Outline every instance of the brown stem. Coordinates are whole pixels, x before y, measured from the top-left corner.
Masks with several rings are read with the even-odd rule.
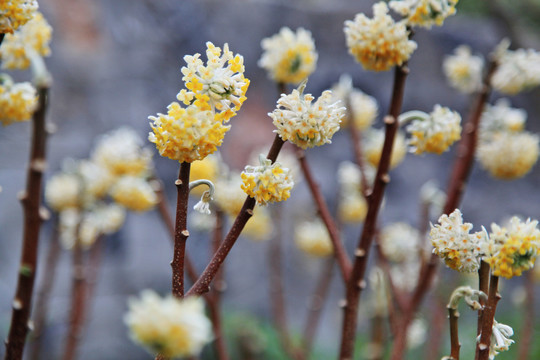
[[[461,345],[459,341],[458,330],[458,325],[459,313],[457,309],[450,306],[447,306],[449,316],[450,334],[451,352],[450,357],[454,360],[459,360],[460,353],[460,349]]]
[[[203,272],[186,295],[188,296],[195,295],[201,295],[209,291],[209,285],[217,274],[226,257],[234,245],[245,225],[253,214],[253,209],[256,203],[255,199],[248,196],[246,199],[240,212],[237,216],[231,228],[210,262]],[[284,143],[282,139],[277,134],[266,158],[274,163]]]
[[[82,334],[84,319],[84,310],[86,306],[87,295],[86,278],[84,262],[84,254],[81,243],[79,238],[76,238],[72,251],[72,295],[70,309],[70,314],[69,327],[64,351],[63,360],[71,360],[76,358],[77,347]]]
[[[10,328],[6,344],[6,350],[5,359],[14,360],[22,359],[27,334],[29,329],[28,324],[30,316],[34,283],[37,267],[37,258],[40,226],[45,214],[40,211],[43,173],[46,166],[46,141],[45,118],[48,96],[48,87],[39,86],[38,90],[38,106],[33,116],[33,123],[30,157],[27,173],[27,180],[25,193],[21,196],[21,200],[24,212],[23,239],[22,250],[16,291],[12,305],[13,309]]]
[[[316,333],[319,326],[321,317],[324,307],[324,305],[328,297],[333,276],[334,258],[330,257],[324,261],[325,262],[318,277],[316,288],[309,303],[309,310],[307,319],[304,328],[304,348],[303,346],[305,358],[309,358],[311,352]]]
[[[489,264],[484,261],[481,261],[480,267],[478,271],[479,279],[479,290],[486,294],[488,293],[489,287],[489,283],[490,269]],[[480,335],[481,331],[482,318],[484,311],[483,307],[484,307],[486,303],[486,299],[480,296],[478,300],[482,308],[478,310],[477,331],[477,335]]]
[[[54,223],[43,270],[42,280],[39,291],[37,292],[35,309],[33,338],[30,347],[30,354],[29,359],[34,360],[38,360],[41,353],[42,337],[44,331],[48,310],[50,295],[56,275],[56,268],[61,248],[59,243],[58,216],[55,217]]]
[[[498,293],[498,285],[499,277],[492,275],[490,277],[489,290],[487,302],[482,319],[482,324],[480,337],[480,341],[477,343],[475,360],[488,360],[492,331],[497,304],[501,297]]]
[[[346,98],[347,116],[347,121],[349,125],[349,133],[351,137],[351,141],[353,146],[353,150],[355,161],[357,165],[360,170],[361,182],[361,191],[367,201],[369,198],[371,184],[367,183],[366,173],[365,166],[365,162],[363,154],[362,139],[356,126],[353,119],[351,106],[350,103],[350,95]]]
[[[317,184],[314,179],[310,168],[305,157],[305,152],[299,148],[297,150],[297,157],[299,162],[305,179],[306,179],[314,201],[317,207],[319,215],[326,227],[333,245],[335,256],[340,269],[342,277],[346,283],[351,269],[351,264],[340,238],[339,232],[335,222],[331,215],[325,200]]]
[[[527,271],[524,276],[526,296],[525,301],[525,311],[523,311],[524,318],[522,327],[519,334],[519,340],[518,359],[529,359],[534,331],[535,309],[535,303],[534,290],[533,275],[532,271]]]
[[[175,183],[177,187],[177,200],[176,217],[174,243],[174,252],[173,259],[171,263],[172,273],[172,294],[177,298],[184,298],[184,273],[185,253],[186,243],[189,236],[189,232],[187,229],[187,218],[189,191],[189,182],[190,168],[191,164],[187,162],[181,162],[178,179]]]
[[[429,332],[430,336],[430,340],[427,345],[425,353],[426,354],[425,359],[439,359],[439,351],[441,347],[441,342],[445,324],[444,317],[445,319],[444,303],[439,296],[433,297],[430,305],[431,309],[431,313],[430,330]]]
[[[385,117],[385,139],[371,197],[369,202],[367,215],[355,254],[354,264],[346,285],[346,299],[344,309],[340,355],[340,360],[352,359],[354,351],[354,342],[356,331],[359,301],[362,289],[366,287],[364,277],[366,269],[368,256],[373,239],[379,211],[386,186],[390,180],[388,173],[394,140],[398,127],[398,119],[401,109],[406,77],[409,71],[407,65],[396,67],[389,115]]]

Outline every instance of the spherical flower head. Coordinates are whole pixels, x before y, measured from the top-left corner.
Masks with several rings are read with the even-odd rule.
[[[519,49],[515,51],[506,50],[505,52],[499,49],[497,62],[498,66],[490,81],[493,88],[502,93],[510,95],[514,95],[537,86],[540,84],[540,53],[532,49]]]
[[[2,77],[0,80],[0,121],[4,127],[15,122],[21,122],[29,120],[32,116],[37,107],[37,100],[38,100],[35,88],[28,82],[18,83],[14,83],[7,77]]]
[[[235,218],[239,213],[246,199],[246,195],[242,188],[242,179],[240,173],[236,173],[227,178],[219,179],[216,183],[215,199],[219,207],[228,215]]]
[[[368,206],[367,202],[364,197],[359,191],[355,193],[345,194],[340,196],[340,200],[338,206],[338,214],[339,218],[343,223],[350,224],[355,224],[360,223],[364,221],[367,214]]]
[[[304,222],[298,225],[295,230],[295,242],[299,249],[308,254],[317,257],[325,257],[333,254],[333,246],[327,229],[321,221],[317,220],[311,221]]]
[[[484,60],[481,56],[473,55],[469,46],[461,45],[454,50],[454,54],[446,56],[443,61],[443,71],[451,86],[464,93],[472,93],[480,90],[482,85],[482,73],[484,65]]]
[[[461,117],[458,113],[440,105],[435,105],[433,111],[429,114],[415,118],[406,128],[407,131],[410,135],[408,142],[411,152],[418,155],[426,152],[431,153],[440,154],[446,151],[455,142],[461,138]]]
[[[448,17],[455,14],[456,11],[455,6],[459,0],[394,0],[389,3],[390,8],[407,18],[407,24],[413,26],[418,26],[428,28],[430,28],[434,25],[441,26],[444,20]]]
[[[141,212],[147,211],[153,208],[157,204],[158,200],[155,190],[144,178],[129,176],[122,176],[111,189],[110,194],[114,201],[130,210]]]
[[[173,102],[168,107],[168,113],[149,117],[153,132],[149,133],[149,141],[155,143],[160,155],[181,162],[191,162],[204,159],[208,155],[215,152],[222,143],[225,134],[230,128],[230,126],[225,126],[221,121],[215,120],[212,110],[203,110],[192,104],[186,108],[182,108],[179,103]]]
[[[38,8],[38,4],[36,0],[2,0],[0,3],[0,33],[12,33],[20,27],[25,24],[33,18]]]
[[[192,181],[204,179],[214,182],[217,180],[220,170],[220,166],[221,158],[215,154],[212,154],[199,161],[195,161],[191,164],[190,171],[190,182]],[[202,186],[198,186],[193,188],[190,193],[198,196],[202,196],[206,188]]]
[[[114,176],[132,175],[133,176],[144,176],[148,174],[152,168],[152,153],[150,149],[143,146],[143,141],[133,129],[126,127],[122,127],[101,136],[97,141],[91,156],[91,158],[95,163],[104,167]]]
[[[91,199],[100,199],[105,197],[116,179],[110,172],[109,169],[93,161],[87,160],[78,161],[78,172],[80,175],[84,184],[84,188],[85,196]]]
[[[496,224],[492,224],[486,256],[484,260],[490,265],[493,275],[508,278],[515,276],[520,276],[523,271],[531,269],[534,265],[540,246],[540,231],[537,227],[539,221],[527,219],[524,223],[517,217],[513,217],[510,221],[508,227],[502,227]]]
[[[401,263],[409,260],[417,255],[420,246],[419,242],[420,236],[418,230],[406,223],[399,222],[384,227],[380,234],[380,245],[383,253],[391,262]]]
[[[126,212],[124,208],[116,204],[110,204],[100,203],[83,213],[81,221],[78,227],[79,229],[79,234],[78,238],[82,247],[87,249],[93,245],[99,236],[117,232],[123,224],[125,220]]]
[[[277,107],[273,112],[268,114],[273,119],[273,123],[277,130],[273,130],[285,141],[288,140],[300,147],[304,149],[331,143],[331,139],[335,132],[339,130],[339,125],[345,114],[345,107],[338,107],[338,103],[332,102],[332,93],[328,90],[324,91],[320,97],[313,103],[314,97],[310,94],[302,94],[305,87],[305,81],[298,89],[294,89],[290,95],[282,94],[277,103]]]
[[[386,71],[397,65],[401,65],[408,60],[417,46],[416,42],[408,39],[409,34],[404,21],[395,22],[388,14],[388,8],[385,2],[381,1],[373,5],[373,11],[374,15],[373,19],[369,19],[363,14],[357,14],[354,21],[346,20],[344,30],[349,51],[366,70],[379,71]]]
[[[371,128],[363,134],[364,136],[363,140],[364,150],[364,154],[368,163],[374,167],[378,167],[383,147],[385,135],[384,130]],[[402,162],[407,152],[407,145],[405,137],[402,132],[397,132],[395,137],[391,155],[390,168],[394,168]]]
[[[170,296],[162,298],[151,290],[146,290],[141,293],[140,299],[132,298],[128,301],[129,312],[124,316],[124,320],[129,329],[132,340],[143,346],[153,354],[160,354],[165,357],[170,358],[197,356],[201,351],[204,345],[212,340],[211,323],[205,315],[203,302],[200,298],[190,297],[181,300]]]
[[[337,179],[340,186],[339,189],[338,215],[340,220],[345,223],[356,223],[363,222],[367,213],[367,202],[361,191],[362,181],[361,171],[357,165],[349,161],[345,161],[339,164],[337,175]],[[368,182],[372,181],[375,174],[371,167],[366,167],[365,175]]]
[[[247,223],[242,231],[242,235],[255,242],[262,242],[270,239],[273,232],[273,225],[271,217],[268,210],[263,207],[257,207],[254,211],[253,215]]]
[[[186,64],[181,70],[187,90],[183,89],[177,94],[177,99],[187,105],[194,104],[202,110],[212,110],[216,112],[216,119],[227,121],[236,114],[246,99],[245,95],[250,82],[244,75],[243,57],[230,51],[226,43],[222,49],[207,41],[207,62],[205,66],[198,53],[192,56],[188,55],[184,57]]]
[[[246,166],[244,171],[241,173],[242,183],[241,187],[247,195],[255,199],[259,205],[266,205],[273,202],[286,201],[290,196],[290,191],[293,187],[294,183],[290,174],[290,170],[282,167],[280,163],[272,163],[271,160],[267,159],[261,153],[260,162],[260,166]]]
[[[478,270],[480,263],[480,258],[483,254],[484,245],[487,237],[485,230],[472,234],[469,233],[472,228],[472,223],[463,223],[462,213],[458,208],[449,215],[444,214],[438,219],[439,224],[431,225],[430,238],[434,248],[433,252],[443,259],[448,267],[461,272],[473,272]]]
[[[347,74],[340,77],[340,81],[331,88],[334,101],[341,101],[341,104],[348,105],[348,110],[350,113],[350,118],[353,122],[356,129],[360,130],[364,130],[371,126],[371,125],[378,115],[378,104],[375,98],[366,94],[360,90],[352,87],[352,79]],[[343,121],[340,127],[345,127],[349,125],[347,121]],[[346,116],[342,120],[348,120]]]
[[[52,33],[52,28],[40,12],[37,12],[33,18],[12,34],[7,34],[0,49],[0,56],[2,60],[2,68],[7,69],[25,69],[30,66],[32,57],[37,55],[42,57],[50,55],[50,49],[49,45]]]
[[[539,150],[539,137],[535,134],[527,132],[514,133],[510,132],[501,132],[493,135],[490,140],[481,141],[477,149],[477,157],[482,167],[488,171],[492,176],[500,179],[509,180],[520,178],[527,174],[538,160]]]
[[[289,27],[283,27],[278,34],[272,36],[261,41],[261,45],[264,51],[258,65],[268,71],[269,77],[279,83],[286,83],[297,84],[309,77],[315,69],[318,56],[313,39],[310,32],[302,28],[297,29],[295,34]]]
[[[523,130],[527,117],[526,111],[522,109],[510,107],[510,100],[503,98],[501,98],[493,105],[486,104],[485,108],[480,121],[480,136],[486,140],[490,139],[495,133],[502,132],[519,132]]]
[[[80,207],[82,187],[81,178],[73,173],[62,172],[52,176],[47,182],[45,186],[45,200],[51,209],[60,212],[69,208],[75,208]]]

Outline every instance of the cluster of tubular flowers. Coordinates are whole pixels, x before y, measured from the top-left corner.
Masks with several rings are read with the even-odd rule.
[[[504,99],[499,101],[493,106],[487,106],[485,111],[482,116],[481,123],[480,141],[477,150],[476,155],[481,165],[485,169],[493,176],[497,178],[509,180],[522,177],[530,171],[533,165],[537,162],[540,150],[539,145],[539,137],[535,134],[523,130],[524,124],[527,116],[524,110],[520,109],[510,108],[509,103]]]
[[[515,276],[520,276],[522,272],[531,269],[534,265],[535,260],[540,248],[540,231],[537,227],[539,221],[527,219],[524,223],[517,217],[512,217],[507,227],[502,227],[496,224],[492,224],[486,254],[484,260],[490,265],[493,275],[508,278]]]
[[[361,191],[362,183],[361,171],[357,165],[349,161],[340,163],[337,174],[339,186],[339,194],[338,211],[339,219],[344,223],[356,223],[363,222],[367,213],[368,206],[365,198]],[[370,171],[366,176],[368,182],[371,182],[374,175],[374,171]]]
[[[413,118],[412,122],[405,128],[410,135],[408,142],[411,151],[415,154],[421,154],[426,152],[440,154],[446,151],[453,143],[461,138],[461,117],[458,113],[440,105],[436,105],[430,114],[416,111],[406,112],[400,116],[400,122],[408,120],[408,118]]]
[[[200,58],[200,54],[188,55],[184,57],[186,64],[181,70],[187,90],[183,89],[177,94],[177,99],[187,105],[194,104],[201,110],[213,110],[217,121],[227,121],[236,114],[246,99],[245,95],[250,82],[244,75],[243,57],[230,51],[226,43],[222,49],[207,41],[207,59],[206,67]]]
[[[35,88],[29,82],[15,83],[6,75],[2,75],[0,78],[0,121],[4,127],[15,122],[22,122],[30,119],[37,106],[37,97]]]
[[[481,56],[473,55],[469,46],[461,45],[454,50],[454,54],[446,56],[443,61],[443,71],[451,86],[464,93],[472,93],[480,90],[482,85],[482,73],[484,64],[484,60]]]
[[[259,205],[267,205],[268,203],[284,201],[290,197],[290,191],[294,185],[289,169],[282,167],[280,163],[276,162],[272,164],[271,160],[265,158],[262,154],[260,160],[260,166],[246,166],[244,171],[241,174],[242,183],[241,187],[247,195],[255,199]]]
[[[310,255],[318,257],[324,257],[333,254],[333,246],[327,230],[324,224],[319,220],[315,220],[313,221],[306,221],[296,226],[295,231],[295,243],[300,250]]]
[[[406,21],[395,22],[388,13],[388,8],[385,2],[381,1],[373,5],[374,18],[370,19],[363,14],[357,14],[354,21],[346,20],[344,29],[346,36],[346,40],[349,51],[366,70],[381,71],[385,71],[408,60],[417,46],[416,42],[409,40],[409,33],[406,27]]]
[[[347,105],[349,113],[349,117],[344,117],[344,120],[348,120],[352,121],[356,129],[363,130],[371,126],[378,114],[378,104],[375,98],[366,94],[360,90],[353,87],[351,77],[348,75],[342,75],[338,83],[333,86],[332,89],[333,97],[335,101],[341,101],[341,104]],[[340,125],[344,127],[349,125],[347,121],[345,121]]]
[[[0,56],[2,60],[2,68],[11,69],[26,69],[31,65],[31,56],[46,56],[50,55],[50,50],[49,45],[52,33],[52,29],[41,13],[37,12],[33,18],[13,33],[6,35],[0,49]]]
[[[489,359],[492,360],[502,351],[508,351],[510,346],[515,341],[509,338],[515,334],[513,330],[510,326],[497,322],[495,319],[492,328],[492,332],[489,351]]]
[[[159,354],[167,358],[173,358],[195,356],[199,354],[204,346],[212,340],[211,324],[204,312],[204,306],[201,299],[192,297],[180,300],[170,296],[162,298],[151,290],[146,290],[141,293],[140,299],[133,298],[128,301],[129,312],[124,316],[124,320],[130,331],[131,338],[155,355]]]
[[[402,263],[408,261],[412,258],[416,261],[411,255],[419,252],[420,242],[419,244],[420,236],[419,231],[407,223],[399,222],[384,227],[381,232],[379,238],[379,244],[384,255],[391,261],[395,263]]]
[[[478,270],[481,258],[484,254],[487,238],[487,234],[485,230],[470,234],[473,225],[470,223],[464,223],[461,211],[458,208],[449,215],[444,214],[438,219],[439,224],[431,225],[430,237],[431,243],[434,247],[433,252],[443,259],[448,267],[461,272],[473,272]]]
[[[378,167],[384,144],[385,134],[383,129],[370,128],[363,133],[363,138],[362,142],[364,146],[364,155],[369,164],[375,167]],[[394,168],[402,162],[407,152],[407,145],[405,135],[401,132],[397,132],[395,137],[390,160],[390,168]]]
[[[495,54],[498,66],[491,80],[491,85],[500,92],[505,94],[514,95],[525,90],[538,86],[540,83],[540,53],[532,49],[519,49],[514,51],[508,50],[509,42],[503,40],[496,50]]]
[[[300,147],[304,149],[331,143],[331,139],[335,132],[339,130],[339,125],[345,113],[345,108],[332,101],[332,92],[328,90],[324,91],[320,97],[313,103],[314,97],[310,94],[303,94],[305,83],[302,83],[298,89],[294,89],[290,95],[282,94],[277,103],[277,107],[273,112],[268,114],[273,119],[273,123],[277,129],[273,131],[277,133],[284,141],[288,140]]]
[[[448,17],[455,14],[456,10],[455,7],[458,1],[459,0],[402,0],[396,1],[394,0],[389,3],[390,8],[407,18],[407,23],[412,26],[419,26],[429,28],[434,25],[441,26],[444,20]]]
[[[283,27],[278,34],[272,36],[261,41],[261,45],[264,51],[258,65],[267,71],[270,78],[279,83],[291,83],[296,84],[309,77],[315,69],[318,55],[315,49],[315,44],[310,32],[302,28],[297,29],[295,34],[289,27]]]
[[[131,210],[141,212],[148,211],[156,205],[158,201],[154,187],[145,178],[133,176],[121,176],[110,190],[110,194],[113,200]]]
[[[0,3],[0,33],[11,33],[16,30],[21,26],[25,24],[33,18],[38,8],[38,4],[36,0],[2,0]]]

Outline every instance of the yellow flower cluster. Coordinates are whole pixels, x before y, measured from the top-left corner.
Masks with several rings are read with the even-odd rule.
[[[265,205],[272,202],[278,202],[287,200],[290,196],[290,191],[293,187],[294,183],[290,175],[290,170],[282,167],[278,162],[272,164],[271,160],[265,158],[261,154],[260,161],[260,166],[246,166],[244,171],[241,173],[242,183],[241,187],[247,195],[255,199],[259,205]]]
[[[331,139],[335,132],[339,129],[339,125],[345,113],[345,107],[338,107],[338,104],[332,102],[332,92],[328,90],[324,91],[320,97],[313,103],[314,97],[310,94],[303,95],[305,83],[288,95],[282,94],[277,103],[277,107],[273,112],[268,114],[273,119],[273,123],[277,130],[275,130],[284,141],[288,140],[300,147],[304,149],[331,143]]]
[[[208,59],[206,67],[200,58],[200,54],[184,56],[187,66],[181,68],[186,88],[181,90],[177,95],[177,99],[187,105],[194,104],[201,110],[214,110],[216,121],[227,121],[236,114],[246,99],[245,94],[251,82],[244,75],[243,57],[238,54],[234,55],[225,43],[223,51],[208,41],[206,54]]]
[[[443,61],[443,71],[451,86],[464,93],[472,93],[481,89],[482,82],[482,74],[484,63],[484,59],[480,56],[472,55],[471,48],[465,45],[461,45],[454,50],[454,54],[446,56]]]
[[[308,254],[317,257],[324,257],[333,254],[333,246],[327,229],[319,219],[314,221],[308,221],[298,225],[295,230],[295,242],[299,249]]]
[[[283,27],[278,34],[262,40],[261,45],[264,51],[262,56],[259,62],[259,66],[267,70],[270,78],[277,82],[284,83],[291,83],[295,84],[299,83],[308,77],[315,69],[318,56],[313,39],[310,32],[300,27],[295,33],[289,28]]]
[[[385,137],[384,130],[371,128],[364,133],[363,141],[364,147],[364,154],[368,162],[374,167],[378,167],[383,147]],[[405,137],[402,132],[397,132],[395,137],[390,160],[390,168],[394,168],[402,162],[407,152],[407,146]]]
[[[441,26],[444,20],[448,17],[455,14],[456,10],[455,7],[458,1],[459,0],[394,0],[389,3],[390,8],[399,13],[407,18],[407,23],[412,26],[419,26],[429,28],[433,25]]]
[[[338,211],[339,219],[344,223],[358,223],[363,222],[367,213],[368,206],[365,198],[361,191],[362,182],[361,172],[357,165],[348,161],[340,163],[337,171],[339,186],[339,194]],[[374,173],[374,171],[366,172],[367,181],[371,183]],[[371,170],[373,169],[365,167],[367,169]]]
[[[415,154],[421,154],[426,152],[440,154],[446,151],[453,143],[461,138],[461,117],[458,113],[440,105],[436,105],[431,113],[424,116],[418,116],[405,128],[411,137],[408,142],[411,147],[411,151]]]
[[[510,221],[508,227],[502,227],[496,224],[492,224],[487,254],[484,260],[489,263],[492,270],[492,275],[508,278],[515,276],[520,276],[523,271],[531,269],[533,266],[540,247],[540,230],[537,229],[538,221],[532,221],[528,218],[524,223],[518,217],[513,217]]]
[[[47,203],[52,209],[58,212],[71,208],[78,208],[82,201],[82,179],[74,173],[62,172],[52,176],[46,183],[44,196]]]
[[[380,233],[379,244],[384,255],[392,262],[401,263],[415,259],[414,254],[418,253],[421,245],[419,241],[421,238],[418,230],[407,223],[397,222],[384,227]]]
[[[493,88],[502,93],[510,95],[514,95],[526,90],[532,89],[540,84],[540,52],[530,49],[518,49],[514,51],[508,50],[509,42],[502,41],[494,53],[496,53],[498,66],[491,80],[491,84]]]
[[[114,201],[130,210],[142,212],[147,211],[154,207],[157,204],[158,200],[155,190],[147,180],[141,177],[129,176],[121,176],[119,179],[111,189],[110,194]]]
[[[11,33],[26,23],[31,20],[38,8],[38,4],[36,0],[0,0],[0,33]]]
[[[19,122],[26,121],[30,119],[37,106],[37,97],[35,89],[30,83],[26,82],[14,84],[9,77],[3,76],[0,80],[0,121],[4,127],[15,122]]]
[[[204,312],[204,305],[200,298],[191,297],[180,300],[170,296],[162,298],[151,290],[144,290],[140,299],[130,299],[128,303],[129,310],[123,319],[130,330],[130,336],[136,342],[142,345],[155,355],[160,354],[167,358],[173,358],[195,356],[200,353],[204,345],[212,339],[211,324]]]
[[[50,55],[49,43],[51,39],[52,29],[41,13],[37,12],[33,18],[12,34],[7,34],[0,48],[0,56],[2,60],[2,68],[11,69],[25,69],[29,67],[31,62],[31,57],[35,55],[44,56]]]
[[[374,18],[370,19],[363,14],[357,14],[354,21],[346,20],[344,29],[346,36],[346,40],[349,51],[366,70],[379,71],[385,71],[408,60],[417,46],[416,42],[408,39],[409,34],[404,21],[395,22],[388,14],[388,8],[385,2],[381,1],[373,5]]]
[[[228,215],[235,218],[239,213],[243,205],[246,198],[245,193],[241,188],[242,184],[242,181],[240,173],[233,173],[229,178],[224,177],[217,180],[216,185],[215,199],[220,208]]]

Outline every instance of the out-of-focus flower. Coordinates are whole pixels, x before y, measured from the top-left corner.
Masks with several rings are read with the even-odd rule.
[[[359,223],[364,221],[367,214],[368,206],[366,201],[363,195],[359,191],[354,193],[344,194],[340,199],[338,210],[339,217],[342,222],[351,224],[354,223]]]
[[[110,194],[114,201],[130,210],[144,212],[142,211],[147,211],[154,207],[157,203],[158,199],[154,189],[145,179],[139,177],[129,176],[122,176],[111,189]]]
[[[487,139],[495,133],[500,132],[519,132],[523,130],[527,117],[526,111],[522,109],[510,107],[510,100],[503,98],[500,99],[493,105],[486,104],[485,108],[480,121],[480,135],[484,140]]]
[[[38,8],[38,4],[36,0],[2,0],[0,3],[0,33],[11,33],[16,30],[21,26],[25,24],[33,18]]]
[[[69,208],[77,208],[81,206],[83,186],[81,177],[73,173],[62,172],[52,176],[46,183],[45,188],[45,199],[47,204],[55,211],[60,212]]]
[[[211,328],[211,323],[205,315],[203,301],[199,298],[191,297],[180,300],[170,296],[162,298],[151,290],[146,290],[141,293],[141,299],[131,298],[128,303],[129,311],[123,318],[130,331],[130,335],[133,340],[143,346],[153,354],[159,354],[168,358],[174,358],[199,355],[204,345],[212,339]]]
[[[126,212],[124,208],[116,204],[102,204],[97,205],[83,214],[79,227],[79,240],[83,248],[88,248],[92,246],[99,236],[114,233],[118,231],[124,223],[126,214]]]
[[[240,174],[234,173],[228,178],[217,179],[216,186],[215,199],[220,208],[228,215],[231,216],[236,217],[240,211],[246,199],[246,195],[242,188],[242,180]]]
[[[349,161],[341,162],[338,168],[337,178],[340,186],[339,191],[338,214],[341,221],[345,223],[356,223],[363,222],[367,213],[367,202],[361,191],[362,185],[362,179],[360,170],[357,165]],[[366,180],[371,183],[375,174],[372,168],[366,166]]]
[[[210,42],[206,42],[207,62],[205,66],[198,53],[192,56],[187,54],[184,58],[187,65],[181,69],[187,90],[183,89],[177,94],[177,99],[187,105],[193,104],[202,110],[215,110],[217,121],[227,121],[236,114],[246,99],[245,94],[249,86],[250,81],[244,75],[243,57],[230,51],[226,43],[223,48],[217,47]]]
[[[388,13],[388,8],[385,2],[381,1],[373,5],[373,11],[374,15],[373,19],[369,19],[363,14],[357,14],[354,21],[346,20],[344,30],[349,51],[366,70],[381,71],[385,71],[408,60],[417,46],[416,42],[408,39],[409,34],[404,21],[395,22]]]
[[[29,67],[33,56],[49,56],[50,52],[49,43],[51,39],[52,31],[51,27],[41,13],[37,12],[33,18],[12,34],[6,34],[0,50],[0,56],[2,60],[2,68],[9,69],[25,69]]]
[[[202,160],[208,155],[216,151],[221,144],[225,134],[230,128],[230,126],[224,126],[222,122],[214,120],[214,114],[209,110],[202,110],[192,104],[186,108],[182,108],[179,103],[173,102],[168,107],[168,113],[148,117],[152,121],[151,126],[153,131],[149,135],[149,141],[155,143],[160,155],[181,162],[192,162],[196,160]]]
[[[337,103],[332,103],[332,93],[328,90],[323,92],[321,96],[313,103],[314,97],[310,94],[303,95],[305,82],[288,95],[282,94],[277,103],[277,107],[273,112],[268,114],[273,120],[273,124],[278,128],[274,132],[278,133],[284,141],[288,140],[300,147],[304,149],[331,143],[331,139],[334,134],[339,128],[339,124],[344,116],[345,108],[339,107]]]
[[[84,183],[84,196],[96,199],[102,198],[107,194],[115,179],[108,169],[101,165],[89,160],[78,161],[78,171]]]
[[[290,170],[282,167],[278,162],[272,164],[271,160],[265,158],[262,154],[260,160],[260,166],[246,166],[241,175],[243,183],[241,187],[247,195],[255,199],[259,205],[265,205],[272,202],[286,201],[290,196],[290,191],[294,185],[294,183],[290,175]]]
[[[411,135],[407,143],[411,146],[410,151],[416,154],[421,154],[425,152],[440,154],[446,151],[453,143],[461,138],[461,117],[458,113],[440,105],[435,105],[433,111],[429,114],[417,111],[413,111],[405,113],[400,116],[400,121],[407,118],[408,116],[412,116],[413,120],[405,129]]]
[[[540,231],[537,227],[539,221],[527,219],[524,223],[517,217],[513,217],[510,221],[508,227],[502,227],[493,223],[491,228],[485,261],[490,264],[493,275],[508,278],[521,275],[522,271],[528,270],[533,267],[540,245]]]
[[[417,318],[412,321],[409,329],[407,333],[407,349],[413,349],[423,344],[425,344],[427,335],[427,329],[426,322],[419,318]]]
[[[17,83],[13,83],[11,79],[7,76],[3,75],[0,78],[0,121],[4,127],[15,122],[22,122],[30,119],[37,106],[37,96],[35,88],[29,82]]]
[[[484,59],[480,56],[472,55],[470,46],[462,45],[454,49],[454,54],[446,56],[443,61],[443,71],[451,86],[464,93],[472,93],[481,89],[482,83],[482,74],[484,63]]]
[[[443,212],[443,208],[445,204],[447,198],[445,193],[441,190],[440,190],[435,181],[430,180],[425,183],[421,186],[419,196],[422,204],[429,207],[429,216],[439,216]]]
[[[383,147],[385,135],[384,130],[371,128],[364,133],[363,141],[364,149],[364,153],[367,160],[373,167],[378,167]],[[393,168],[400,164],[404,158],[407,152],[407,147],[405,137],[402,132],[397,132],[394,141],[390,163],[390,168]]]
[[[492,332],[490,344],[489,355],[489,359],[492,360],[502,351],[506,351],[509,350],[509,346],[515,342],[510,337],[514,335],[513,329],[509,326],[498,322],[495,319],[492,328]]]
[[[140,176],[146,175],[152,168],[152,151],[148,148],[143,146],[143,141],[132,128],[122,127],[101,136],[97,141],[91,157],[93,161],[109,170],[112,175],[119,176],[127,175]]]
[[[348,104],[348,110],[351,118],[357,130],[363,130],[371,126],[371,125],[378,115],[378,104],[375,98],[366,94],[358,89],[352,87],[352,78],[348,75],[341,75],[339,82],[332,87],[333,100],[337,101],[341,101],[341,104],[346,105]],[[345,116],[340,127],[344,127],[349,125],[345,120],[348,118]]]
[[[448,267],[461,272],[472,272],[478,270],[480,263],[480,259],[484,254],[484,250],[487,239],[487,234],[485,230],[477,232],[473,234],[469,233],[473,226],[471,223],[463,223],[462,214],[459,209],[455,209],[450,215],[443,214],[438,220],[439,224],[432,225],[430,233],[431,242],[434,247],[433,252],[443,259]]]
[[[498,66],[491,80],[491,85],[500,92],[505,94],[514,95],[525,90],[538,86],[540,83],[540,53],[532,49],[519,49],[515,51],[508,50],[509,42],[504,39],[496,51]]]
[[[477,150],[477,157],[481,165],[485,169],[493,176],[497,178],[508,180],[514,179],[522,177],[530,171],[532,167],[537,161],[539,153],[539,139],[537,135],[527,132],[511,133],[513,132],[500,132],[494,134],[489,141],[484,140],[479,143]]]
[[[420,244],[419,245],[420,236],[419,231],[406,223],[398,222],[384,227],[380,234],[380,244],[383,254],[391,261],[398,263],[404,262],[410,260],[411,257],[418,253]]]
[[[261,41],[261,45],[264,51],[258,65],[268,71],[269,77],[279,83],[289,83],[296,84],[307,78],[315,69],[318,55],[315,49],[315,44],[310,32],[302,28],[297,29],[295,34],[289,27],[283,27],[278,34],[265,38]]]
[[[220,173],[221,159],[217,153],[210,155],[199,161],[195,161],[191,164],[190,171],[190,181],[205,179],[215,183]],[[190,193],[201,197],[205,190],[205,188],[201,186],[192,189]]]
[[[448,17],[455,14],[456,11],[455,6],[459,0],[394,0],[389,2],[389,7],[400,14],[406,17],[407,23],[412,26],[418,26],[430,28],[434,25],[441,26],[444,20]]]
[[[256,242],[259,242],[268,240],[272,234],[273,226],[271,218],[268,209],[262,207],[258,207],[254,209],[253,215],[247,223],[241,234]]]
[[[318,257],[324,257],[333,254],[333,246],[327,229],[321,221],[316,220],[314,221],[306,221],[296,226],[295,233],[295,242],[299,249],[310,255]]]

